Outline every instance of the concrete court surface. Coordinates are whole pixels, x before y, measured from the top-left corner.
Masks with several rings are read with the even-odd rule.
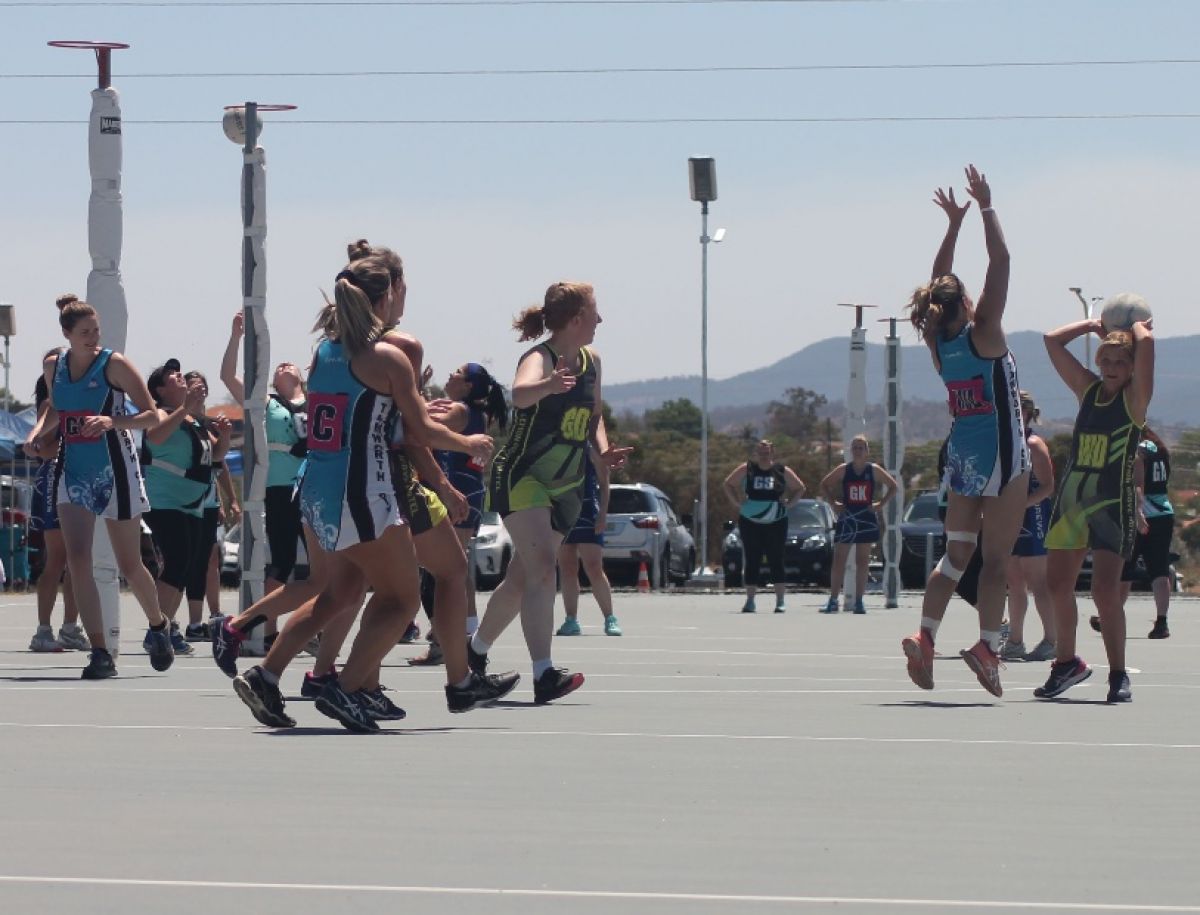
[[[1146,641],[1153,606],[1138,595],[1129,604],[1133,704],[1106,706],[1103,648],[1089,629],[1080,643],[1096,674],[1056,703],[1031,698],[1048,665],[1012,663],[1004,674],[1005,698],[993,701],[955,654],[978,636],[972,611],[956,601],[939,636],[936,691],[924,694],[908,681],[898,642],[917,622],[920,594],[905,594],[900,610],[883,610],[874,595],[867,616],[818,614],[820,594],[790,594],[787,614],[740,614],[740,595],[674,594],[617,596],[624,638],[605,638],[591,597],[584,595],[584,636],[555,639],[556,662],[587,673],[584,689],[549,707],[532,706],[525,645],[515,628],[493,649],[493,669],[519,668],[524,681],[502,707],[452,717],[444,708],[441,671],[408,668],[404,661],[422,646],[398,646],[383,679],[410,717],[379,736],[353,736],[300,700],[288,704],[300,727],[276,732],[259,727],[212,663],[207,646],[158,675],[141,651],[142,615],[126,594],[119,679],[91,684],[77,680],[83,654],[36,655],[25,651],[35,622],[32,596],[0,594],[0,913],[422,913],[1097,912],[1199,912],[1200,682],[1196,601],[1175,600],[1171,640]],[[304,657],[284,681],[285,695],[297,695]]]

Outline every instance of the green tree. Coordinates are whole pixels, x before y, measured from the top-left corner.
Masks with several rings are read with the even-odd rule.
[[[647,411],[644,418],[648,429],[661,432],[674,432],[689,438],[699,438],[701,433],[702,417],[700,409],[688,399],[682,398],[665,402],[660,408]]]
[[[825,434],[825,423],[818,415],[819,409],[827,404],[827,398],[805,388],[797,387],[786,389],[784,401],[770,401],[767,410],[768,418],[767,427],[770,434],[774,436],[786,435],[800,441],[809,441],[823,438]]]

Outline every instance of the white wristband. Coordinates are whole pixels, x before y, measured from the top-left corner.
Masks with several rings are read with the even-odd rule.
[[[990,206],[986,207],[980,208],[980,214],[994,212],[994,208]]]

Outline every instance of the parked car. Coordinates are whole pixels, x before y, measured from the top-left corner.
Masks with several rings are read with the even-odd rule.
[[[603,560],[606,570],[612,577],[627,578],[636,575],[641,562],[646,562],[653,587],[662,588],[670,581],[681,584],[687,581],[695,567],[696,551],[692,535],[680,521],[669,498],[658,488],[648,484],[612,484],[610,491]]]
[[[801,499],[794,503],[788,512],[788,531],[784,557],[785,574],[788,582],[825,587],[829,586],[833,557],[833,539],[836,516],[831,507],[823,500]],[[727,531],[722,547],[722,562],[726,587],[741,587],[743,579],[744,550],[738,530],[733,522],[726,522]]]
[[[901,527],[902,547],[899,565],[902,587],[906,589],[923,589],[926,582],[926,570],[939,561],[945,550],[944,526],[939,508],[938,495],[936,491],[919,492],[908,505],[902,518]],[[933,555],[927,566],[926,552],[930,544],[929,535],[933,535],[932,540]]]
[[[513,553],[512,541],[498,513],[485,510],[482,514],[481,525],[474,543],[475,570],[474,574],[476,589],[487,590],[495,588],[503,578]]]

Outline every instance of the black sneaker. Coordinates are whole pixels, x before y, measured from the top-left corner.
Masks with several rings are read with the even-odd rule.
[[[470,683],[465,687],[458,687],[448,683],[445,687],[448,712],[461,713],[491,705],[511,692],[521,679],[519,673],[511,671],[503,674],[482,675],[472,672]]]
[[[337,681],[337,671],[331,671],[325,674],[315,675],[311,672],[305,673],[300,692],[303,698],[315,700],[327,684]]]
[[[466,649],[468,664],[471,671],[481,676],[485,676],[488,664],[488,655],[479,653],[474,650],[470,639],[468,639]]]
[[[362,691],[349,693],[342,689],[339,683],[335,682],[326,685],[315,701],[316,710],[336,720],[349,730],[360,733],[371,733],[379,731],[379,726],[367,710]]]
[[[362,690],[357,694],[361,697],[362,703],[370,717],[377,721],[396,721],[403,720],[406,716],[405,710],[394,704],[386,695],[382,687],[378,687],[373,690]]]
[[[159,672],[165,671],[172,666],[175,656],[169,631],[169,627],[165,626],[160,630],[149,629],[144,641],[152,667]]]
[[[1077,656],[1070,661],[1052,663],[1049,678],[1043,686],[1034,689],[1034,696],[1040,698],[1055,698],[1072,686],[1082,682],[1091,676],[1092,671],[1081,658]]]
[[[410,623],[400,638],[399,644],[409,644],[416,640],[420,635],[419,627],[414,623]]]
[[[1152,639],[1163,639],[1171,637],[1166,617],[1157,617],[1152,629],[1148,634],[1147,638]]]
[[[260,666],[254,666],[241,675],[235,677],[233,681],[234,690],[259,722],[269,727],[282,728],[294,727],[296,723],[284,710],[284,703],[277,685],[267,682]]]
[[[1100,617],[1097,615],[1092,615],[1089,619],[1090,626],[1095,632],[1100,633],[1102,629]]]
[[[212,629],[212,655],[215,662],[222,672],[232,679],[238,675],[237,660],[240,654],[241,647],[246,638],[245,634],[232,627],[229,619],[226,619]]]
[[[117,675],[115,664],[109,652],[105,649],[93,648],[90,655],[89,664],[81,671],[81,680],[97,680],[111,678]]]
[[[544,672],[534,683],[534,696],[536,704],[545,704],[568,695],[582,686],[585,679],[582,673],[573,673],[565,669],[552,667]]]
[[[1108,677],[1109,688],[1106,701],[1110,703],[1123,702],[1128,702],[1132,700],[1130,682],[1127,672],[1122,670],[1112,670]]]
[[[173,651],[178,656],[188,656],[194,653],[195,650],[184,637],[177,623],[172,621],[169,626],[169,636]]]
[[[188,642],[210,642],[212,637],[208,623],[202,622],[195,624],[188,624],[184,632],[184,639]]]

